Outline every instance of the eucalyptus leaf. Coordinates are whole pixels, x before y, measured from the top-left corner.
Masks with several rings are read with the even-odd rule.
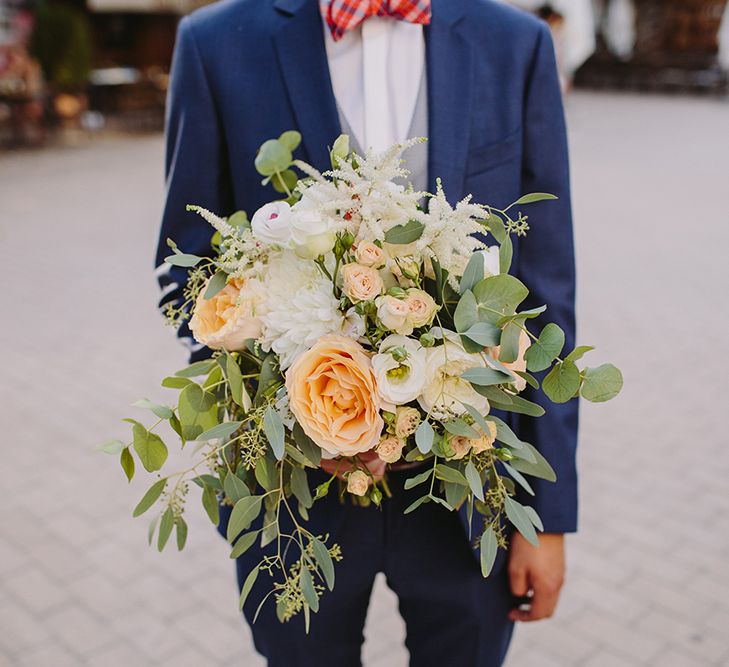
[[[308,509],[312,507],[313,501],[310,490],[306,471],[302,468],[294,466],[291,473],[291,489],[297,499],[304,507]]]
[[[479,500],[484,501],[483,482],[480,475],[472,461],[470,461],[466,464],[465,471],[465,476],[468,482],[470,488],[473,493]]]
[[[531,486],[521,473],[509,464],[510,463],[503,462],[501,463],[512,478],[528,493],[533,496],[535,495],[533,490]]]
[[[293,153],[300,144],[302,140],[302,136],[300,132],[293,130],[289,130],[284,132],[280,135],[278,139],[286,148]]]
[[[250,496],[250,492],[245,482],[232,472],[227,472],[223,486],[226,497],[234,504],[244,497]]]
[[[165,420],[169,420],[173,416],[173,412],[169,407],[152,402],[145,398],[135,401],[132,405],[136,407],[149,410],[158,417]]]
[[[157,543],[157,547],[160,552],[164,549],[174,526],[174,515],[171,509],[168,507],[162,515],[159,526],[158,538]]]
[[[319,539],[315,537],[311,541],[313,554],[317,564],[323,575],[328,588],[333,591],[335,580],[335,574],[333,561],[325,544]]]
[[[595,349],[594,346],[578,346],[571,352],[565,357],[565,361],[569,361],[576,362],[580,360],[584,355],[591,351]]]
[[[217,425],[209,429],[197,437],[196,440],[201,441],[209,441],[215,439],[227,440],[243,423],[242,421],[229,421]]]
[[[457,332],[462,333],[470,329],[478,323],[478,305],[473,292],[469,290],[465,290],[460,299],[454,313],[454,325]]]
[[[225,271],[218,269],[210,280],[204,294],[204,299],[208,300],[212,298],[225,288],[228,279],[228,275]]]
[[[421,473],[420,473],[414,477],[405,480],[404,487],[406,490],[412,488],[425,482],[431,479],[432,471],[433,470],[429,469]]]
[[[486,322],[477,322],[461,334],[482,347],[492,347],[497,346],[501,343],[502,330],[496,326]]]
[[[484,277],[484,260],[481,253],[475,251],[471,256],[459,283],[459,291],[462,296],[468,290],[470,291],[474,285],[481,281]]]
[[[552,402],[560,404],[565,403],[574,397],[576,393],[580,388],[581,378],[579,370],[573,362],[564,361],[557,363],[547,376],[543,379],[542,387],[545,394]]]
[[[215,491],[211,486],[204,484],[201,498],[203,506],[211,522],[216,526],[219,524],[219,507],[217,497]]]
[[[522,535],[526,539],[534,546],[538,546],[539,542],[534,526],[531,521],[523,506],[519,503],[508,496],[504,497],[504,508],[508,519]]]
[[[431,497],[429,495],[425,495],[415,501],[404,510],[403,514],[409,514],[423,504],[431,501]]]
[[[232,397],[235,403],[246,410],[250,408],[250,399],[246,394],[241,371],[237,362],[230,354],[226,354],[225,361],[225,371]]]
[[[318,468],[320,465],[322,454],[321,448],[313,442],[313,440],[307,436],[298,422],[295,422],[292,432],[294,439],[310,466]]]
[[[443,423],[445,430],[454,435],[461,436],[472,439],[477,439],[481,436],[475,429],[460,418],[455,418]]]
[[[269,406],[264,413],[263,425],[265,434],[275,456],[279,461],[283,459],[285,451],[285,432],[284,425],[279,414],[273,407]]]
[[[263,176],[271,176],[277,172],[282,172],[290,166],[293,160],[292,152],[285,143],[277,139],[272,139],[263,143],[260,148],[254,162],[256,170]]]
[[[154,472],[160,469],[164,464],[168,455],[167,447],[159,436],[149,431],[140,424],[133,425],[133,447],[141,462],[147,472]]]
[[[488,277],[481,281],[472,289],[479,308],[479,319],[483,319],[495,325],[503,316],[513,314],[520,303],[528,296],[529,292],[525,285],[516,278],[508,274],[501,274]]]
[[[418,449],[421,453],[426,454],[431,451],[435,436],[435,432],[426,418],[420,424],[416,430],[415,435],[415,439]]]
[[[188,268],[196,266],[204,258],[192,254],[178,253],[180,254],[175,254],[165,257],[164,262],[174,266]]]
[[[493,568],[498,550],[498,541],[492,526],[488,526],[484,532],[480,540],[480,559],[482,576],[485,578],[489,576]]]
[[[552,482],[557,481],[557,475],[553,468],[540,452],[532,445],[528,443],[524,443],[524,448],[513,453],[518,457],[510,461],[510,465],[514,468],[525,474]],[[529,454],[529,459],[524,455]]]
[[[469,483],[465,476],[458,470],[446,464],[437,464],[435,468],[436,477],[444,481],[451,482],[462,486],[469,487]]]
[[[559,198],[554,195],[547,193],[530,193],[519,198],[512,206],[535,203],[540,201],[549,200],[556,200]]]
[[[319,608],[319,599],[314,589],[313,582],[309,569],[302,562],[300,572],[300,580],[302,593],[306,602],[313,612],[317,612]]]
[[[557,325],[553,323],[549,323],[544,328],[540,334],[538,340],[534,341],[524,354],[528,369],[533,372],[538,372],[547,369],[562,351],[565,341],[565,335],[563,330]]]
[[[175,373],[175,377],[186,378],[190,378],[205,375],[210,372],[215,365],[215,360],[211,359],[206,359],[191,364],[185,368]]]
[[[106,453],[115,455],[121,453],[125,449],[127,445],[123,442],[119,440],[115,439],[116,440],[110,440],[103,443],[97,445],[97,449]]]
[[[183,437],[187,440],[195,440],[202,434],[218,424],[218,402],[214,394],[203,390],[197,383],[191,383],[181,391],[178,400],[178,416],[182,427]]]
[[[230,558],[233,559],[237,558],[247,551],[255,543],[259,533],[259,531],[255,531],[247,533],[240,536],[233,547],[230,554]]]
[[[239,500],[235,505],[231,513],[227,530],[227,538],[229,543],[232,543],[239,534],[244,530],[248,529],[260,512],[262,501],[262,496],[247,496]]]
[[[513,376],[491,368],[485,367],[477,367],[468,369],[461,374],[461,378],[469,382],[473,385],[480,386],[488,386],[508,383],[513,381]]]
[[[246,600],[251,591],[252,590],[258,576],[260,565],[256,565],[251,571],[246,578],[242,587],[239,602],[239,610],[243,609]]]
[[[513,244],[510,236],[506,235],[499,249],[499,269],[500,273],[505,274],[510,271],[513,255]]]
[[[165,487],[168,479],[164,478],[154,483],[146,492],[133,511],[133,517],[138,517],[145,513],[157,501]]]
[[[135,471],[135,465],[134,460],[131,454],[129,447],[125,447],[121,452],[120,457],[120,463],[123,470],[129,482],[133,478]]]
[[[612,399],[621,391],[623,384],[623,377],[621,372],[618,368],[611,364],[604,364],[596,368],[587,368],[584,374],[584,379],[581,390],[582,397],[592,402],[604,402]]]
[[[411,220],[404,224],[397,225],[389,229],[385,234],[384,241],[389,244],[398,245],[406,245],[415,241],[421,237],[424,230],[424,224],[417,220]]]
[[[182,516],[178,516],[175,520],[176,536],[176,543],[179,552],[183,550],[187,540],[188,530],[187,524]]]

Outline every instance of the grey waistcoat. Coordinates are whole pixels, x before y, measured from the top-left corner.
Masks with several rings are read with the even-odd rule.
[[[428,187],[428,148],[427,143],[421,143],[410,148],[403,155],[404,165],[411,173],[408,179],[416,191],[425,191]],[[427,75],[424,68],[408,136],[407,138],[420,137],[428,137]],[[360,154],[364,154],[338,104],[337,108],[342,132],[349,135],[351,148]]]

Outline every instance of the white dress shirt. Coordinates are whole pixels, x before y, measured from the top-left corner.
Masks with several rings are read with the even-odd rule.
[[[336,100],[358,143],[363,150],[370,148],[380,151],[406,139],[410,128],[425,64],[425,47],[423,26],[387,17],[372,16],[335,42],[328,27],[324,24],[325,42],[331,80]]]

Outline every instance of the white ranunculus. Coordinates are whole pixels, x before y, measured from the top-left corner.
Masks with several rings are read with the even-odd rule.
[[[426,374],[426,351],[416,340],[400,335],[390,335],[381,342],[379,352],[372,359],[372,365],[377,383],[377,390],[384,403],[386,409],[405,404],[416,399],[423,390]],[[391,352],[396,349],[405,353],[405,357],[400,360],[396,359]]]
[[[257,210],[252,219],[251,226],[254,236],[265,243],[287,246],[291,239],[291,209],[288,203],[281,201],[266,204]]]
[[[472,405],[482,416],[488,414],[490,407],[487,399],[476,392],[469,382],[459,376],[469,368],[486,366],[483,360],[478,354],[469,354],[458,344],[449,341],[444,344],[427,350],[426,359],[426,376],[424,388],[418,400],[421,407],[437,419],[444,419],[465,413],[464,404]]]
[[[321,212],[317,204],[311,196],[307,197],[305,192],[304,197],[291,208],[291,242],[297,255],[306,259],[313,259],[332,250],[336,241],[336,236],[333,221]]]
[[[484,266],[484,273],[485,277],[494,276],[500,274],[500,269],[499,246],[491,246],[478,252],[483,256]]]

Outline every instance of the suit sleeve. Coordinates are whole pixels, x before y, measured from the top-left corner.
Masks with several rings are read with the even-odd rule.
[[[166,244],[168,237],[176,242],[181,251],[202,256],[211,255],[210,240],[214,230],[199,216],[186,211],[186,204],[197,204],[220,215],[228,215],[233,207],[224,137],[220,121],[189,18],[184,18],[179,25],[173,61],[167,106],[166,129],[166,198],[156,256],[157,277],[162,291],[159,307],[163,310],[170,303],[178,306],[184,302],[183,292],[187,277],[187,269],[167,265],[163,259],[172,252]],[[191,362],[210,356],[210,350],[194,341],[187,324],[183,323],[178,330],[178,336],[189,350]]]
[[[520,239],[516,273],[531,290],[525,307],[549,306],[543,317],[527,324],[536,335],[547,322],[554,322],[562,328],[566,335],[565,351],[570,351],[575,345],[575,268],[566,130],[561,94],[551,34],[544,24],[539,35],[526,89],[524,112],[524,151],[522,179],[523,193],[546,192],[557,195],[560,199],[524,207],[529,216],[530,228],[526,236]],[[564,404],[552,404],[542,393],[529,387],[523,396],[542,405],[548,411],[539,419],[518,414],[515,421],[516,431],[522,439],[533,444],[549,461],[557,473],[557,483],[534,479],[535,498],[525,497],[524,502],[533,505],[543,521],[545,532],[552,533],[574,532],[577,528],[577,485],[576,456],[578,421],[578,403],[576,399]]]

